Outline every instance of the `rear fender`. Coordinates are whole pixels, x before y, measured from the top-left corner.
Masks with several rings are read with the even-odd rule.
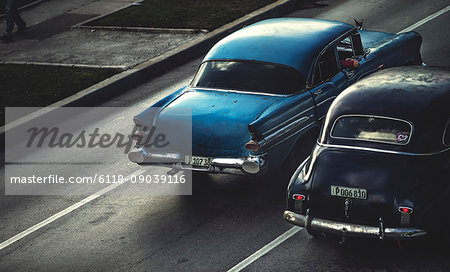
[[[370,54],[375,55],[377,59],[380,59],[385,69],[386,68],[395,66],[408,65],[413,65],[415,64],[420,65],[422,62],[420,51],[422,40],[421,35],[416,32],[408,32],[397,34],[390,39],[388,39],[374,48],[370,48]]]
[[[303,91],[295,95],[284,97],[269,107],[254,121],[249,124],[249,130],[253,138],[259,140],[264,136],[268,135],[288,124],[304,116],[309,116],[309,120],[302,125],[305,125],[311,122],[315,121],[315,108],[312,94],[308,91]]]

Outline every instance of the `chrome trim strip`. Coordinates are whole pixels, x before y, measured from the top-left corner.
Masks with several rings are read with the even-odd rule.
[[[297,120],[269,135],[262,140],[258,142],[261,148],[269,144],[278,138],[283,136],[294,130],[296,127],[309,120],[313,115],[311,117],[307,116],[301,118]]]
[[[315,106],[318,107],[327,102],[329,100],[334,99],[338,96],[334,96],[330,97],[322,101]]]
[[[290,135],[284,139],[283,139],[280,141],[274,144],[267,149],[265,150],[267,151],[280,144],[296,135],[306,130],[310,127],[316,124],[317,123],[313,122],[311,123],[299,130]]]
[[[447,122],[442,138],[442,142],[444,146],[450,146],[450,143],[445,143],[445,136],[448,131],[449,131],[450,123],[450,117],[447,121]]]
[[[165,105],[161,107],[160,106],[158,110],[155,114],[152,122],[152,126],[155,127],[157,126],[157,120],[162,111],[168,107],[169,105],[175,101],[181,96],[185,93],[189,91],[189,87],[185,87],[187,88],[180,93],[178,95]]]
[[[329,100],[332,99],[334,100],[337,96],[333,96],[328,98],[316,105],[316,107],[318,107],[325,103]],[[327,110],[324,115],[317,119],[320,121],[321,120],[326,116],[327,112]]]
[[[339,145],[325,144],[317,142],[318,145],[322,147],[334,148],[338,148],[364,151],[379,152],[384,153],[401,155],[416,156],[428,156],[437,155],[445,152],[450,150],[450,147],[440,151],[429,153],[413,153],[397,151],[385,150],[373,148],[361,147],[351,146]]]
[[[193,166],[182,162],[182,155],[175,153],[151,153],[141,147],[139,148],[134,148],[128,155],[130,161],[137,163],[147,163],[153,165],[171,166],[186,170],[191,170],[215,173],[244,174],[258,174],[265,165],[267,153],[256,155],[251,155],[246,157],[234,158],[213,158],[209,166]]]
[[[284,211],[283,218],[290,223],[303,227],[307,227],[314,232],[320,232],[343,236],[346,237],[362,237],[380,239],[380,227],[376,227],[329,220],[317,218],[313,218],[309,215],[307,221],[307,216],[295,213],[291,211]],[[383,226],[381,231],[383,234],[383,238],[392,239],[411,239],[427,235],[426,231],[416,228],[386,228]]]
[[[276,94],[264,93],[252,91],[248,91],[232,90],[222,89],[216,88],[198,87],[194,87],[190,85],[189,84],[189,88],[191,91],[195,91],[196,89],[201,90],[213,91],[224,92],[233,93],[246,94],[259,95],[275,97],[287,97],[291,95],[284,95]]]
[[[284,126],[282,125],[286,125],[283,128],[287,126],[289,126],[289,124],[287,125],[284,124],[288,123],[289,123],[293,120],[304,114],[309,111],[314,110],[316,106],[312,106],[301,112],[293,116],[279,124],[274,127],[263,133],[261,134],[264,136],[268,135],[269,134],[273,131],[278,130],[278,128]],[[256,118],[255,122],[257,120]]]
[[[172,165],[180,169],[185,170],[193,170],[203,172],[210,172],[209,167],[192,167],[192,166],[179,163]]]
[[[397,118],[381,116],[373,115],[364,115],[354,114],[351,114],[347,115],[343,115],[336,118],[334,122],[330,131],[330,138],[357,141],[373,142],[389,144],[403,146],[407,145],[410,141],[413,135],[413,127],[412,123],[406,120],[401,119]],[[332,133],[336,124],[338,120],[339,120],[346,117],[367,117],[371,118],[388,119],[392,120],[399,121],[409,124],[410,128],[410,134],[406,143],[402,144],[384,141],[373,140],[363,139],[352,138],[340,137],[336,137],[332,135]]]
[[[216,158],[212,160],[211,165],[214,166],[218,166],[229,167],[238,168],[242,167],[243,163],[244,163],[244,159],[240,158]]]

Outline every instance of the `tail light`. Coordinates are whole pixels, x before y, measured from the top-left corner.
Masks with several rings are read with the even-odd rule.
[[[135,144],[139,145],[142,145],[145,141],[145,140],[149,133],[150,132],[148,127],[141,125],[136,123],[136,124],[133,129],[132,136],[131,134],[132,139],[136,140],[138,142]]]
[[[412,208],[408,207],[406,207],[402,206],[398,208],[398,209],[400,213],[400,225],[403,226],[408,226],[410,223],[410,215],[412,214],[413,210]]]
[[[295,194],[293,195],[294,203],[294,209],[296,213],[302,213],[303,211],[303,202],[306,198],[305,195],[299,194]]]
[[[138,140],[142,139],[145,135],[145,132],[143,131],[136,131],[132,136],[132,137],[134,140]]]
[[[409,207],[399,207],[399,211],[402,213],[404,213],[411,214],[413,211],[413,209]]]
[[[258,151],[260,147],[260,144],[257,142],[253,140],[251,140],[245,144],[245,148],[249,151]]]
[[[294,200],[298,200],[301,201],[305,200],[305,196],[300,194],[294,194],[293,197]]]

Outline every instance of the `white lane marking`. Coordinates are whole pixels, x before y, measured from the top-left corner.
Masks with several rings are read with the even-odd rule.
[[[67,208],[57,213],[52,216],[29,228],[16,235],[1,243],[0,244],[0,250],[10,245],[19,240],[36,231],[65,215],[79,208],[95,199],[125,183],[115,183],[117,184],[112,184],[97,192],[87,197]],[[131,178],[133,175],[136,176],[144,173],[146,170],[141,169],[133,173],[126,177],[127,180]]]
[[[404,32],[406,32],[411,31],[420,26],[447,12],[450,10],[450,6],[448,6],[443,9],[423,19],[408,27],[396,33],[398,34]]]
[[[290,229],[257,251],[226,272],[236,272],[240,271],[261,257],[294,235],[298,232],[304,228],[297,226],[295,226]]]

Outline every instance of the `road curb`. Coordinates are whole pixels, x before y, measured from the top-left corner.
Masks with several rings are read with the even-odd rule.
[[[21,61],[0,61],[0,64],[24,65],[35,65],[46,66],[67,67],[85,68],[106,69],[111,69],[126,70],[128,67],[125,65],[116,65],[118,66],[110,65],[100,65],[80,64],[60,63],[39,62]]]
[[[102,14],[93,18],[91,18],[76,24],[71,27],[71,28],[88,27],[83,25],[85,24],[96,20],[103,18],[112,14],[130,7],[138,5],[144,1],[142,0],[138,0],[140,1],[133,2],[114,10],[104,14]]]
[[[130,27],[108,26],[95,26],[80,25],[76,26],[72,26],[71,29],[79,28],[80,29],[106,30],[124,31],[137,32],[157,33],[157,34],[161,33],[178,34],[191,34],[204,33],[208,33],[209,31],[205,29],[185,29],[163,28],[154,28],[134,27]]]
[[[292,11],[298,0],[279,0],[275,2],[248,14],[242,17],[181,46],[164,53],[159,56],[144,62],[132,68],[107,79],[62,100],[52,104],[43,109],[16,120],[5,125],[0,128],[0,134],[4,134],[7,131],[22,125],[34,119],[44,117],[52,112],[54,108],[68,106],[92,106],[96,105],[130,89],[150,79],[160,75],[203,54],[218,41],[227,35],[247,25],[263,19],[277,17]]]

